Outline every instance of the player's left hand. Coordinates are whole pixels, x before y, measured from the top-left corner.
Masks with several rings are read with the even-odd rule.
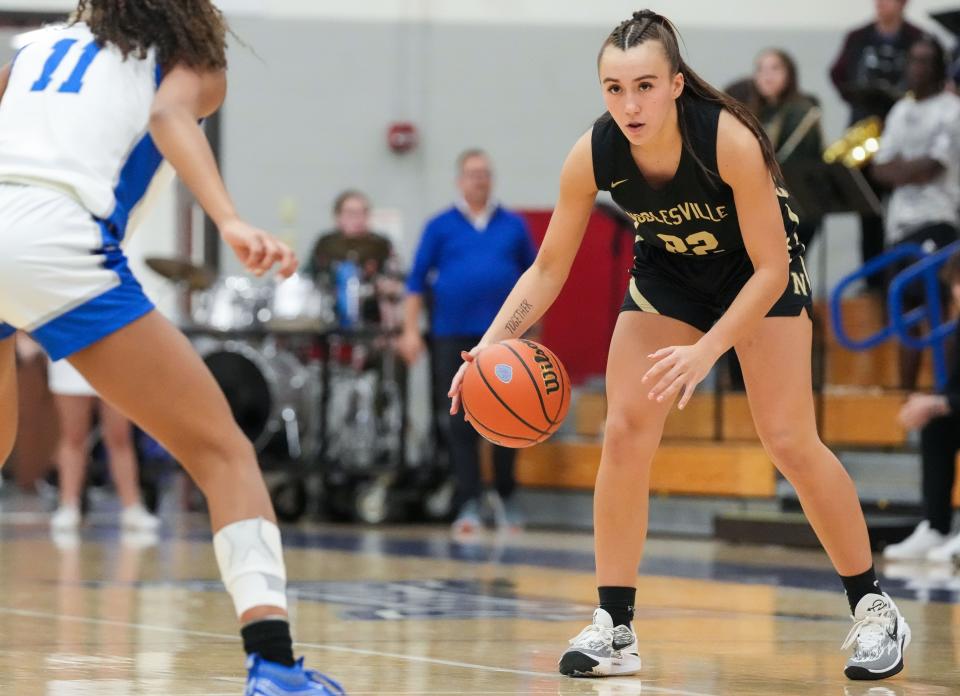
[[[705,378],[716,360],[716,356],[712,355],[699,344],[665,347],[649,355],[655,362],[641,380],[644,385],[654,385],[648,394],[649,399],[661,402],[671,399],[683,390],[677,407],[682,410],[689,401],[697,385]]]
[[[262,275],[277,263],[278,273],[283,277],[289,277],[296,270],[298,262],[294,252],[285,244],[267,232],[247,223],[239,218],[235,218],[222,223],[219,230],[222,238],[232,249],[237,257],[246,268],[257,276]]]

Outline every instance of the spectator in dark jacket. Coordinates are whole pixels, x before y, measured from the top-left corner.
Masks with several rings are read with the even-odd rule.
[[[922,36],[922,30],[904,19],[905,0],[875,0],[876,17],[871,23],[847,33],[843,46],[830,71],[831,80],[851,109],[849,123],[852,124],[872,116],[884,118],[898,99],[905,95],[905,71],[908,51],[914,42]],[[861,218],[861,256],[864,263],[884,250],[884,229],[881,217],[864,214]],[[875,276],[869,282],[872,288],[879,290],[882,286],[882,278]],[[883,190],[876,182],[871,182],[878,194]]]

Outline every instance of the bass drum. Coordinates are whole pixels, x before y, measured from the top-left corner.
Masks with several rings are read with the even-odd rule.
[[[277,454],[286,458],[299,459],[311,454],[311,432],[315,432],[314,404],[320,403],[313,393],[319,383],[292,354],[269,345],[259,349],[244,341],[228,341],[202,350],[201,355],[224,393],[237,423],[259,453]]]

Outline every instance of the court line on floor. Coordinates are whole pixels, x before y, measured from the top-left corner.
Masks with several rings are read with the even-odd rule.
[[[473,670],[511,674],[544,678],[567,679],[558,673],[515,669],[412,655],[349,647],[345,646],[297,641],[299,647],[362,655],[370,657],[380,657]],[[128,622],[56,613],[13,608],[0,606],[0,613],[16,616],[129,628],[239,642],[240,638],[235,635],[132,622]],[[643,691],[671,696],[718,696],[713,694],[653,686],[641,678],[633,679],[618,679],[616,683],[629,683],[642,684]]]

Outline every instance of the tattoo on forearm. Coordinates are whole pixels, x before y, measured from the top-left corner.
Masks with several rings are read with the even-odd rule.
[[[523,319],[532,311],[533,307],[528,301],[524,299],[518,308],[513,314],[511,318],[506,325],[506,329],[510,335],[514,335],[523,323]]]

